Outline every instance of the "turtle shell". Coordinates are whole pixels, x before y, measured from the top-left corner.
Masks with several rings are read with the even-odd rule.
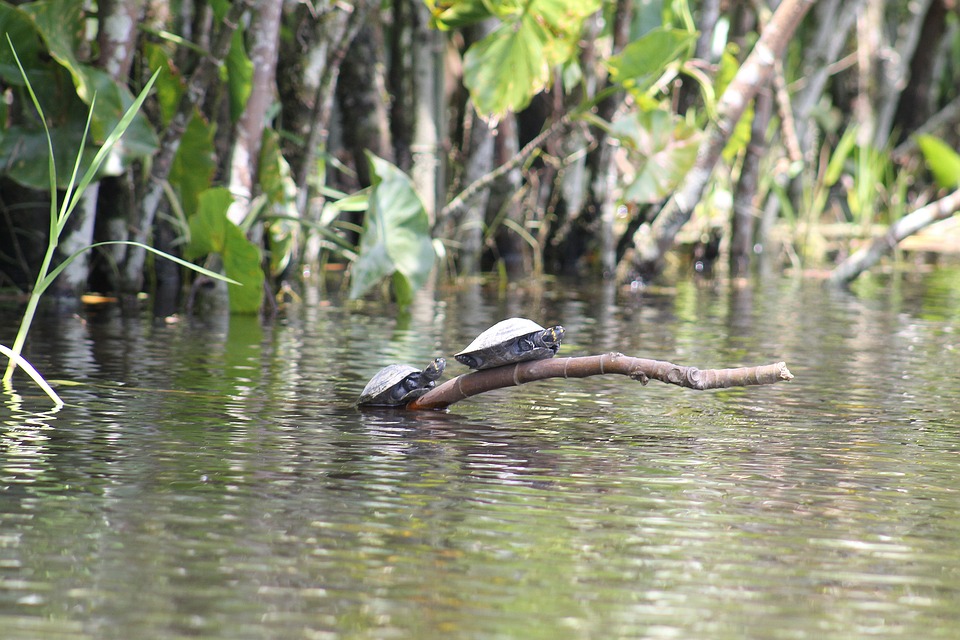
[[[358,406],[402,406],[423,395],[435,386],[435,382],[443,372],[446,361],[442,358],[437,358],[421,371],[413,366],[402,364],[393,364],[383,368],[367,383],[358,400]]]
[[[564,328],[560,325],[546,329],[534,321],[523,318],[510,318],[495,324],[483,332],[469,345],[454,357],[463,364],[471,368],[480,370],[527,361],[554,357],[558,350],[564,333]]]

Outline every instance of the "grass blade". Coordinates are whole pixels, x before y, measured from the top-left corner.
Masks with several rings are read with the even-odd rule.
[[[62,407],[64,403],[60,397],[32,365],[23,357],[7,347],[0,345],[0,353],[7,356],[12,362],[21,367],[58,407]]]

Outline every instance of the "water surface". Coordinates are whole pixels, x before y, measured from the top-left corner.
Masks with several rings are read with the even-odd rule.
[[[50,378],[76,383],[59,389],[68,405],[54,413],[45,397],[20,378],[0,409],[0,627],[3,638],[731,638],[948,638],[960,627],[960,501],[958,356],[959,272],[946,271],[921,277],[876,281],[853,292],[827,292],[817,283],[783,280],[745,289],[714,282],[639,295],[560,282],[535,290],[443,292],[421,294],[409,317],[397,320],[390,306],[321,301],[316,295],[271,323],[249,318],[189,319],[167,327],[108,308],[43,319],[31,335],[29,359]],[[438,413],[359,412],[351,405],[369,376],[389,361],[419,364],[457,351],[488,325],[512,314],[566,326],[562,355],[585,355],[612,350],[707,368],[787,361],[796,380],[768,387],[698,392],[617,377],[546,381],[475,397]],[[10,344],[17,310],[5,309],[0,342]],[[449,375],[463,371],[451,358]]]

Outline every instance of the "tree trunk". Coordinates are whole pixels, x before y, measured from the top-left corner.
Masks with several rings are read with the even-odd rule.
[[[413,50],[415,94],[415,108],[414,133],[411,148],[412,169],[411,173],[414,184],[427,212],[431,225],[436,222],[436,214],[444,194],[442,187],[443,163],[440,142],[444,124],[442,57],[443,47],[442,35],[436,30],[428,28],[430,13],[425,3],[417,1],[416,5]]]
[[[129,75],[135,50],[137,31],[143,8],[143,0],[105,0],[99,3],[99,57],[96,64],[119,83],[124,83]],[[80,206],[75,210],[61,236],[55,260],[58,264],[74,253],[94,243],[97,225],[98,205],[101,184],[111,191],[128,187],[130,183],[121,177],[106,177],[103,181],[91,183],[81,196]],[[50,289],[57,297],[76,298],[89,288],[91,265],[93,257],[89,251],[84,251],[63,270]],[[126,225],[122,223],[103,226],[118,234],[102,238],[105,240],[127,240]],[[107,218],[117,219],[124,215],[124,209],[102,208],[99,214]],[[120,257],[114,253],[114,259]]]
[[[323,64],[318,70],[305,144],[306,150],[296,171],[296,180],[298,191],[297,203],[298,209],[309,222],[318,223],[320,219],[325,199],[320,192],[326,181],[325,156],[328,150],[328,143],[334,100],[342,64],[352,41],[363,24],[370,7],[368,2],[358,1],[352,4],[339,3],[335,11],[325,20],[317,22],[312,47],[315,51],[312,57],[322,58]],[[313,265],[319,261],[321,242],[317,233],[307,233],[304,251],[304,264]]]
[[[253,66],[251,94],[235,128],[235,138],[230,161],[229,188],[235,200],[228,212],[229,219],[239,226],[245,222],[250,212],[251,201],[257,194],[259,160],[267,114],[276,97],[276,72],[282,3],[274,0],[259,0],[249,31],[252,42],[249,55]],[[251,230],[255,236],[260,234],[261,226]],[[253,236],[252,241],[259,243],[261,238]]]
[[[132,222],[133,239],[141,243],[146,243],[150,237],[155,219],[164,199],[164,186],[184,133],[196,107],[200,104],[209,88],[215,86],[220,67],[230,48],[232,38],[239,22],[253,0],[236,0],[223,19],[208,55],[204,56],[190,77],[175,114],[161,137],[160,148],[152,160],[149,184]],[[130,246],[127,251],[122,271],[124,292],[130,294],[140,291],[143,281],[143,270],[146,254],[144,249]]]
[[[770,91],[760,91],[755,98],[754,116],[751,128],[751,136],[742,165],[734,196],[734,211],[731,227],[730,254],[730,272],[732,277],[741,277],[749,272],[751,257],[754,251],[756,221],[758,221],[756,195],[760,177],[759,173],[762,159],[767,154],[768,148],[767,132],[772,114],[773,97]]]
[[[556,241],[560,255],[561,270],[568,273],[583,272],[586,268],[584,258],[593,252],[601,253],[603,262],[601,266],[604,272],[611,273],[615,270],[615,255],[612,222],[615,203],[609,199],[613,197],[609,189],[609,177],[615,153],[615,147],[608,143],[608,136],[605,131],[595,128],[591,131],[595,143],[587,155],[584,167],[586,174],[583,183],[587,190],[586,196],[581,206],[567,209],[568,219],[560,227]],[[618,53],[629,41],[632,10],[632,3],[628,0],[617,0],[612,25],[613,39],[613,52]],[[599,103],[595,114],[602,120],[610,122],[623,100],[623,92],[616,92]]]
[[[348,53],[343,62],[336,93],[341,125],[341,140],[344,147],[349,153],[357,178],[357,188],[367,187],[372,183],[365,150],[394,163],[394,154],[389,122],[389,99],[385,80],[384,39],[379,11],[371,11],[366,21],[353,40]]]
[[[642,225],[634,236],[634,252],[628,252],[623,259],[631,263],[618,267],[618,271],[625,276],[634,269],[644,278],[661,271],[663,255],[672,245],[677,232],[689,220],[695,206],[699,200],[724,147],[749,102],[770,77],[786,46],[803,17],[813,4],[813,0],[784,0],[774,13],[753,49],[718,102],[718,120],[708,127],[695,164],[676,191],[660,211],[651,225]]]

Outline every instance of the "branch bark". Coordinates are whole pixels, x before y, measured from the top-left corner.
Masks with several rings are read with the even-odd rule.
[[[624,375],[645,385],[651,379],[695,390],[717,389],[738,386],[764,385],[791,380],[793,376],[783,362],[761,366],[730,369],[700,369],[668,362],[627,356],[620,353],[613,352],[600,355],[557,358],[531,361],[464,374],[443,383],[406,406],[410,410],[443,409],[459,401],[484,392],[550,378],[579,378],[609,374]]]
[[[678,189],[660,211],[651,225],[642,225],[634,237],[635,252],[628,252],[624,259],[632,259],[642,274],[658,272],[663,255],[672,245],[679,230],[690,218],[695,206],[700,199],[723,149],[750,101],[771,76],[777,60],[782,58],[786,46],[803,17],[813,4],[813,0],[784,0],[773,14],[768,24],[764,26],[761,37],[719,100],[717,121],[708,127],[695,164]],[[628,273],[631,267],[622,264],[617,272]]]
[[[960,209],[960,189],[942,198],[906,215],[890,227],[886,234],[876,239],[850,256],[834,269],[829,279],[832,284],[840,285],[851,281],[873,265],[890,249],[894,247],[903,239],[936,222],[950,217]]]

